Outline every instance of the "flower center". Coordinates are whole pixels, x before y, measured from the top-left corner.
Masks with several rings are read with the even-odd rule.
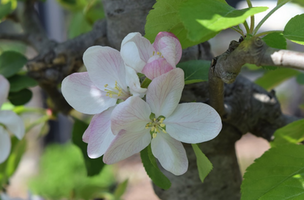
[[[152,57],[155,55],[155,54],[162,58],[164,58],[161,53],[162,52],[156,51],[157,52],[153,51],[153,55],[149,56]]]
[[[108,96],[112,98],[121,99],[125,100],[126,99],[130,96],[128,93],[127,93],[119,86],[117,81],[115,81],[115,87],[113,88],[114,87],[109,87],[109,85],[107,84],[104,85],[105,89],[103,90],[106,91],[106,96]]]
[[[163,133],[167,133],[166,130],[166,126],[163,122],[165,118],[161,116],[157,118],[153,118],[150,122],[146,124],[145,128],[148,129],[150,128],[150,133],[154,139],[157,135],[158,132],[159,134],[162,130]]]

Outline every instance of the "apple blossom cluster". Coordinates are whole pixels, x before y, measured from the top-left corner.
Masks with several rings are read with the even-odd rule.
[[[151,144],[152,153],[159,161],[163,168],[176,175],[180,175],[186,172],[188,167],[188,161],[185,150],[181,142],[186,143],[201,143],[212,139],[218,135],[222,126],[220,117],[214,109],[207,104],[199,103],[179,103],[184,86],[184,71],[175,67],[182,55],[182,49],[178,39],[172,33],[160,32],[152,44],[139,33],[130,33],[123,39],[120,52],[110,47],[94,46],[87,49],[82,57],[88,72],[75,73],[66,77],[62,83],[62,93],[69,104],[75,109],[82,113],[94,115],[87,129],[83,135],[83,141],[88,143],[88,156],[93,159],[104,155],[103,160],[106,164],[112,164],[136,154]],[[142,88],[136,72],[143,74],[152,81],[147,88]]]
[[[11,134],[15,135],[18,139],[22,139],[25,133],[25,130],[24,125],[22,120],[17,114],[12,111],[8,110],[0,110],[0,164],[4,162],[8,157],[10,153],[11,145],[10,134]],[[2,105],[6,100],[8,96],[10,86],[8,80],[0,74],[0,109]]]

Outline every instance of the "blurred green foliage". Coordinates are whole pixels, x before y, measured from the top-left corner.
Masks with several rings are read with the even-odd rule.
[[[111,188],[114,188],[115,182],[113,171],[113,169],[109,166],[104,167],[102,172],[98,175],[91,177],[87,177],[84,161],[79,148],[72,144],[70,143],[64,145],[54,144],[47,147],[42,155],[40,163],[40,171],[38,175],[31,180],[29,186],[31,191],[35,194],[42,196],[43,198],[55,200],[63,199],[74,199],[72,200],[83,199],[102,198],[109,199],[120,199],[118,198],[114,198],[110,192]],[[125,189],[125,188],[119,194],[123,193]]]

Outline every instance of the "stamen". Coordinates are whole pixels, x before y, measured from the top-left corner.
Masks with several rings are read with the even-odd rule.
[[[112,98],[115,98],[125,100],[126,98],[130,96],[131,95],[127,93],[119,86],[117,81],[115,81],[115,85],[113,89],[113,86],[111,87],[108,86],[110,85],[106,84],[104,85],[105,89],[103,90],[106,92],[106,96],[108,96]]]

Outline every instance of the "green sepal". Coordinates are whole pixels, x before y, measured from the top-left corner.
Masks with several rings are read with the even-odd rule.
[[[199,174],[199,179],[200,177],[201,182],[204,182],[204,180],[209,173],[210,173],[213,168],[213,166],[211,162],[209,160],[201,150],[198,145],[199,144],[191,144],[193,149],[196,156],[197,162],[197,166]]]
[[[163,189],[168,189],[171,187],[171,183],[169,179],[161,172],[157,165],[156,160],[152,153],[151,146],[152,145],[148,145],[147,147],[140,152],[141,157],[143,165],[149,177],[150,177],[154,184]]]
[[[103,157],[98,158],[94,159],[89,158],[87,154],[87,144],[82,141],[82,136],[85,131],[88,127],[88,124],[78,119],[74,118],[74,123],[72,133],[72,142],[78,147],[79,147],[82,153],[84,160],[88,176],[94,176],[100,173],[103,168],[105,165],[103,161]]]

